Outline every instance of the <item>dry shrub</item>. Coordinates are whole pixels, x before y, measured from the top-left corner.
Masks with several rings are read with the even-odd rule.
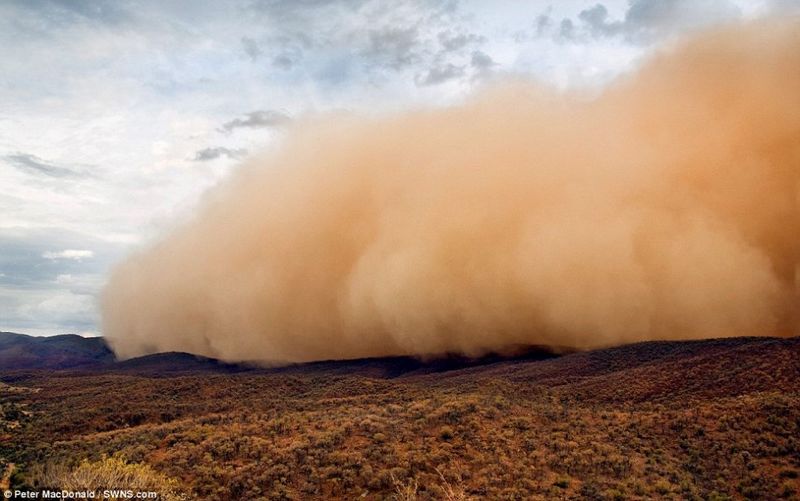
[[[467,501],[473,499],[467,495],[463,488],[459,485],[454,485],[449,482],[443,473],[438,467],[435,470],[439,476],[442,482],[440,486],[443,494],[443,499],[447,501]],[[461,481],[460,474],[458,480]]]
[[[148,491],[157,492],[161,501],[172,501],[186,499],[179,491],[177,481],[154,470],[148,465],[143,463],[129,463],[121,457],[104,457],[98,461],[91,462],[85,458],[77,467],[72,468],[62,463],[50,463],[43,466],[31,468],[31,483],[37,488],[54,488],[71,491],[89,491],[100,492],[104,490],[119,490]],[[106,499],[119,499],[114,496]]]
[[[391,475],[391,479],[394,486],[395,492],[393,499],[397,501],[415,501],[417,498],[417,493],[419,486],[416,479],[412,478],[405,481],[397,479],[393,473]]]

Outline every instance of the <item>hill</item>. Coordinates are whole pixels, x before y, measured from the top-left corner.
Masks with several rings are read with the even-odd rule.
[[[404,356],[350,360],[335,360],[298,364],[229,363],[202,356],[179,352],[159,353],[118,361],[102,337],[84,337],[72,334],[42,337],[0,331],[0,366],[6,371],[68,370],[84,373],[113,372],[170,377],[180,373],[212,372],[229,373],[252,371],[277,374],[306,373],[343,374],[387,378],[443,372],[513,360],[541,360],[556,356],[552,351],[539,347],[518,347],[512,351],[514,355],[489,354],[474,358],[457,355],[447,355],[426,360],[408,356]]]
[[[228,364],[211,358],[179,352],[168,352],[138,357],[122,361],[118,361],[111,365],[94,367],[94,371],[129,373],[140,374],[170,376],[182,373],[201,373],[205,372],[216,373],[240,372],[250,370],[248,367],[235,364]]]
[[[184,354],[163,354],[104,366],[96,370],[72,369],[52,371],[0,369],[0,403],[4,414],[0,425],[0,456],[17,467],[12,484],[33,486],[42,482],[41,470],[60,471],[115,453],[176,480],[189,499],[626,499],[797,499],[800,487],[800,338],[732,338],[681,342],[651,342],[559,356],[530,352],[512,358],[486,357],[478,361],[454,358],[427,362],[403,358],[325,362],[270,368],[233,366]],[[184,368],[171,373],[163,369],[171,364]]]
[[[68,334],[45,337],[6,332],[0,332],[0,367],[5,371],[30,371],[51,370],[87,373],[108,372],[135,373],[170,376],[179,373],[210,372],[235,372],[249,369],[248,367],[225,363],[210,358],[179,352],[153,354],[121,361],[117,359],[102,337],[85,337],[73,334]]]
[[[113,362],[116,358],[101,337],[84,337],[73,334],[68,334],[45,337],[32,336],[7,332],[0,332],[0,365],[4,370],[21,369],[65,369],[90,366],[95,367]]]

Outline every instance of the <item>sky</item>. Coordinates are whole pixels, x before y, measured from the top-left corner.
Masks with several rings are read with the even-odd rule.
[[[100,334],[97,299],[112,266],[187,216],[204,191],[219,182],[250,155],[278,147],[288,123],[326,111],[376,115],[416,107],[454,105],[474,91],[503,79],[531,79],[563,89],[602,87],[691,32],[711,26],[765,16],[797,14],[800,0],[667,0],[595,1],[321,0],[155,1],[135,0],[0,0],[0,330],[42,335],[65,333]]]

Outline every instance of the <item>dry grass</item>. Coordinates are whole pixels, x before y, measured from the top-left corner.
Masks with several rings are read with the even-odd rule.
[[[97,461],[82,460],[76,467],[70,468],[67,464],[50,462],[43,465],[33,465],[29,475],[29,482],[33,488],[56,488],[71,491],[93,491],[99,495],[105,490],[125,490],[157,492],[161,501],[175,501],[185,499],[179,490],[177,482],[157,472],[147,464],[129,463],[120,457],[104,457]],[[118,497],[111,496],[104,499],[128,499],[124,496]]]
[[[302,370],[281,374],[255,373],[169,377],[27,373],[4,378],[11,385],[43,388],[39,393],[4,393],[0,405],[21,425],[5,432],[9,440],[0,441],[0,456],[17,464],[21,472],[11,479],[16,486],[37,483],[37,465],[62,464],[64,476],[78,471],[86,478],[106,457],[121,452],[142,471],[174,478],[191,499],[539,499],[562,498],[619,499],[797,499],[800,488],[800,339],[779,342],[755,341],[651,344],[535,362],[509,362],[439,374],[387,379],[326,369]]]

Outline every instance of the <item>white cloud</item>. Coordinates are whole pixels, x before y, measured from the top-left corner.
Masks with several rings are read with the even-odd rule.
[[[43,258],[54,260],[59,259],[66,259],[79,260],[92,258],[94,256],[94,252],[90,250],[72,249],[66,249],[59,251],[47,251],[42,254]]]
[[[80,294],[76,294],[69,292],[61,292],[50,296],[38,303],[32,308],[26,307],[22,309],[31,317],[35,319],[40,317],[77,316],[91,317],[94,313],[94,298],[90,295]]]

